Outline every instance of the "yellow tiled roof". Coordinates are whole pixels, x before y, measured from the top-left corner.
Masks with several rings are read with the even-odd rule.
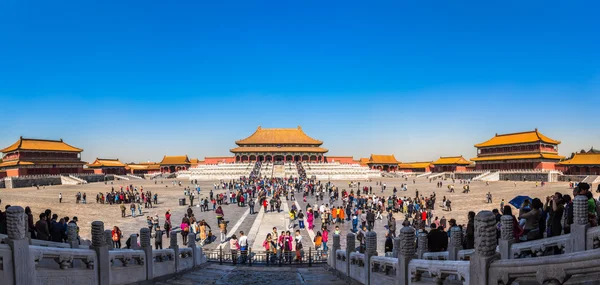
[[[360,165],[364,166],[368,165],[369,161],[369,158],[360,158],[359,161],[358,161]]]
[[[236,144],[240,145],[255,144],[306,144],[321,145],[323,142],[312,138],[305,134],[300,126],[297,128],[280,128],[264,129],[259,126],[255,132],[250,136],[244,139],[236,141]]]
[[[58,140],[50,140],[34,139],[30,139],[21,137],[18,141],[11,145],[1,150],[0,152],[5,153],[17,150],[28,150],[51,151],[78,152],[82,152],[84,149],[77,148],[67,144],[62,141],[62,139]]]
[[[136,170],[158,170],[160,169],[160,165],[156,164],[130,164],[125,168]]]
[[[559,156],[561,155],[542,153],[538,153],[537,154],[533,154],[511,155],[491,156],[479,157],[471,158],[472,161],[485,161],[508,160],[531,159],[538,159],[542,158],[549,159],[554,159],[559,160],[564,159],[564,156]]]
[[[431,166],[432,162],[408,162],[406,163],[401,163],[398,165],[400,169],[415,169],[426,168],[430,166]]]
[[[96,159],[93,163],[89,164],[88,163],[88,167],[94,168],[97,167],[123,167],[127,166],[118,160],[120,159],[104,159],[96,158]]]
[[[559,163],[561,165],[600,165],[600,153],[576,153],[572,159],[566,160]]]
[[[370,164],[398,164],[401,163],[395,159],[394,155],[379,155],[371,154],[369,161]]]
[[[234,153],[245,152],[310,152],[325,153],[329,151],[325,148],[317,147],[284,147],[286,146],[278,147],[247,147],[241,146],[243,147],[239,147],[229,150]]]
[[[162,162],[161,160],[160,165],[180,165],[191,164],[189,160],[187,155],[183,156],[164,156]]]
[[[495,146],[516,144],[527,143],[539,142],[543,142],[551,144],[560,144],[561,142],[547,137],[542,134],[536,129],[534,131],[530,131],[526,132],[496,135],[488,141],[475,145],[476,148]]]
[[[469,165],[472,163],[471,162],[467,160],[462,156],[455,156],[451,157],[441,157],[432,164],[437,165],[451,165],[455,164],[458,165]]]
[[[15,160],[13,161],[5,161],[1,163],[0,164],[0,168],[3,167],[19,166],[24,165],[34,165],[34,163],[32,162],[23,161],[19,160]]]

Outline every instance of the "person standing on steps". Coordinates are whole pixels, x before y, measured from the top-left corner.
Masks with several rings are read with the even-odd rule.
[[[59,193],[59,198],[58,196],[59,199],[59,203],[62,203],[62,193]]]

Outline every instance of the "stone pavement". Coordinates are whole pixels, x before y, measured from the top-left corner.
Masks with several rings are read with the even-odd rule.
[[[257,266],[253,267],[241,266],[230,266],[214,264],[211,263],[206,266],[174,278],[161,282],[157,282],[153,284],[160,285],[225,284],[243,284],[247,285],[282,284],[322,284],[335,285],[348,284],[327,270],[324,265],[309,267],[263,267]]]

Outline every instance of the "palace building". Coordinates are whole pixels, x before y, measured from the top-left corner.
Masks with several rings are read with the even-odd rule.
[[[496,135],[488,141],[474,145],[478,150],[477,157],[470,159],[476,162],[476,170],[517,170],[521,169],[526,170],[552,170],[556,169],[555,165],[565,157],[558,155],[558,146],[561,142],[545,136],[536,129],[533,131]]]
[[[587,153],[578,153],[574,154],[572,158],[558,163],[557,167],[563,170],[564,173],[570,175],[600,175],[600,153],[591,150]]]
[[[432,162],[430,161],[428,162],[410,162],[402,163],[398,164],[398,170],[404,172],[421,172],[425,173],[427,172],[431,172],[432,168]]]
[[[127,172],[126,167],[127,165],[119,161],[119,159],[103,159],[97,158],[94,162],[87,165],[88,168],[93,170],[93,173],[98,174],[108,174],[125,175]]]
[[[469,161],[462,156],[453,156],[451,157],[440,157],[439,159],[432,163],[434,165],[433,172],[462,172],[467,171],[468,166],[473,163]]]
[[[46,175],[70,174],[75,173],[84,173],[83,166],[85,162],[81,161],[81,156],[82,149],[72,146],[60,140],[54,140],[32,139],[20,137],[18,141],[4,149],[0,150],[3,154],[2,161],[0,164],[0,171],[5,171],[7,176]]]
[[[253,134],[246,138],[235,142],[239,146],[230,150],[235,155],[235,162],[245,162],[264,161],[269,162],[273,161],[288,162],[310,161],[311,162],[321,162],[325,161],[324,154],[329,151],[321,146],[323,142],[312,138],[305,134],[300,126],[297,128],[282,128],[264,129],[259,126]]]
[[[371,155],[367,164],[371,169],[375,169],[385,171],[396,171],[400,162],[396,160],[396,158],[392,155],[381,155],[371,154]]]
[[[161,172],[165,172],[172,173],[182,170],[188,170],[192,164],[189,159],[187,155],[183,155],[185,156],[164,156],[161,162],[159,163],[161,168]]]
[[[161,172],[161,167],[159,163],[151,162],[147,162],[143,163],[133,164],[128,164],[126,167],[127,172],[131,174],[149,174],[154,173]]]

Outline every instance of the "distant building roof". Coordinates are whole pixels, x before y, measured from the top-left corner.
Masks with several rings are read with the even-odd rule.
[[[495,146],[507,145],[527,143],[542,142],[557,145],[561,143],[560,141],[554,140],[545,136],[536,129],[533,131],[523,132],[519,133],[515,133],[496,135],[488,141],[475,145],[476,148]]]
[[[484,161],[500,161],[509,160],[530,159],[538,159],[542,158],[546,159],[559,160],[564,159],[564,156],[556,155],[557,154],[540,153],[536,153],[538,154],[527,154],[511,155],[489,156],[471,158],[472,161],[477,161],[475,162]]]
[[[229,150],[234,153],[253,152],[306,152],[325,153],[329,151],[325,148],[317,147],[288,147],[284,146],[278,147],[250,147],[242,146]]]
[[[312,138],[305,134],[300,126],[297,128],[277,128],[263,129],[259,125],[257,129],[253,134],[246,138],[235,142],[239,145],[256,144],[306,144],[321,145],[323,142]]]
[[[368,164],[398,164],[401,163],[395,159],[394,155],[379,155],[371,154]]]
[[[96,158],[96,160],[92,163],[87,165],[91,168],[110,167],[125,167],[127,166],[118,159],[104,159]]]
[[[563,161],[558,164],[562,165],[600,165],[600,153],[576,153],[573,158]]]
[[[453,156],[451,157],[441,157],[432,164],[437,165],[469,165],[472,163],[471,162],[467,160],[462,156]]]
[[[408,162],[406,163],[401,163],[398,165],[400,169],[417,169],[426,168],[430,166],[431,166],[432,162]]]
[[[14,151],[19,150],[25,150],[48,151],[53,151],[76,152],[82,152],[84,149],[77,148],[65,143],[62,139],[58,140],[53,140],[33,139],[20,137],[18,141],[11,145],[1,150],[0,152],[5,153]]]
[[[184,165],[191,164],[191,163],[187,155],[183,156],[164,156],[162,162],[161,160],[160,165]]]

